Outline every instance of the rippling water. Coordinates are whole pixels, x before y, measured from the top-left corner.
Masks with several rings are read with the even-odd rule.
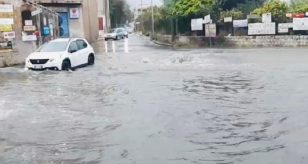
[[[73,72],[54,72],[50,71],[38,72],[25,71],[21,68],[6,68],[0,70],[0,163],[7,164],[15,163],[62,164],[80,163],[103,164],[155,164],[159,163],[168,164],[230,164],[234,163],[267,164],[287,164],[291,163],[304,164],[308,162],[308,121],[307,117],[308,113],[308,68],[306,62],[308,58],[305,49],[287,49],[281,50],[263,49],[185,50],[178,51],[157,48],[137,38],[133,41],[130,54],[120,53],[98,56],[98,61],[95,66],[79,69]]]

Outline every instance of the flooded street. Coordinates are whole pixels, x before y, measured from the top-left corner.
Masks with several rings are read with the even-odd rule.
[[[306,164],[308,160],[308,49],[216,49],[174,50],[154,45],[146,39],[134,35],[129,38],[129,53],[124,53],[122,41],[116,42],[116,54],[98,52],[95,65],[69,72],[44,71],[40,72],[26,71],[21,67],[5,68],[0,69],[0,164],[7,164],[239,164]]]

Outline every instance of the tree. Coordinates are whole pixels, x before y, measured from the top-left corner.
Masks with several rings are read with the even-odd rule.
[[[308,12],[308,0],[292,0],[291,3],[291,12],[298,13],[303,13]]]
[[[245,14],[249,14],[257,8],[263,5],[266,0],[246,0],[245,3],[241,3],[237,4],[237,5],[236,9],[244,13]]]
[[[271,13],[273,22],[277,22],[282,23],[287,21],[286,14],[287,13],[289,9],[287,4],[278,0],[272,0],[270,1],[262,6],[262,7],[255,9],[252,13],[260,16],[265,13]]]
[[[222,20],[226,17],[232,17],[234,19],[243,19],[244,17],[244,16],[243,12],[235,9],[231,9],[233,10],[223,11],[220,13],[220,20]]]
[[[110,11],[111,23],[111,27],[114,28],[123,25],[127,23],[127,21],[129,22],[133,20],[133,14],[130,9],[129,6],[125,0],[113,0],[111,1],[110,2]]]
[[[247,0],[219,0],[218,3],[220,8],[225,11],[227,10],[231,10],[235,8],[240,4],[244,4],[246,1]]]
[[[239,19],[243,18],[252,11],[258,7],[262,6],[266,0],[164,0],[164,6],[159,10],[160,14],[160,18],[155,18],[156,24],[160,26],[154,28],[156,29],[164,29],[163,32],[175,34],[174,33],[189,34],[191,31],[190,25],[191,19],[196,18],[202,18],[206,15],[210,14],[213,21],[214,22],[221,20],[225,17],[231,16],[235,19]],[[146,29],[149,23],[151,18],[149,13],[144,12],[142,17],[144,21],[144,26]]]
[[[175,5],[171,8],[172,10],[172,15],[181,16],[191,16],[196,15],[194,16],[201,15],[209,14],[214,11],[212,10],[215,8],[216,2],[215,0],[180,0],[175,3]]]

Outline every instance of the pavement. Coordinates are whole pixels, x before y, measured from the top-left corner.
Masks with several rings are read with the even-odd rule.
[[[308,160],[308,128],[307,114],[308,84],[307,49],[184,49],[176,50],[154,44],[148,39],[133,35],[127,41],[129,53],[125,53],[124,40],[115,42],[115,53],[112,52],[112,43],[107,43],[108,53],[100,51],[106,46],[101,41],[96,44],[97,53],[95,65],[68,72],[48,71],[36,72],[23,70],[23,66],[2,68],[0,74],[0,164],[153,164],[247,164],[288,164],[292,163],[305,164]]]

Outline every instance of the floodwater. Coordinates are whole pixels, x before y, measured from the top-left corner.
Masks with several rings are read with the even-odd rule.
[[[308,164],[308,49],[216,49],[174,50],[153,45],[149,40],[133,35],[129,41],[129,54],[123,51],[123,41],[116,42],[116,54],[98,52],[96,66],[82,68],[72,72],[58,72],[48,71],[38,72],[26,71],[20,67],[6,68],[0,69],[0,164],[7,164],[239,164]]]

